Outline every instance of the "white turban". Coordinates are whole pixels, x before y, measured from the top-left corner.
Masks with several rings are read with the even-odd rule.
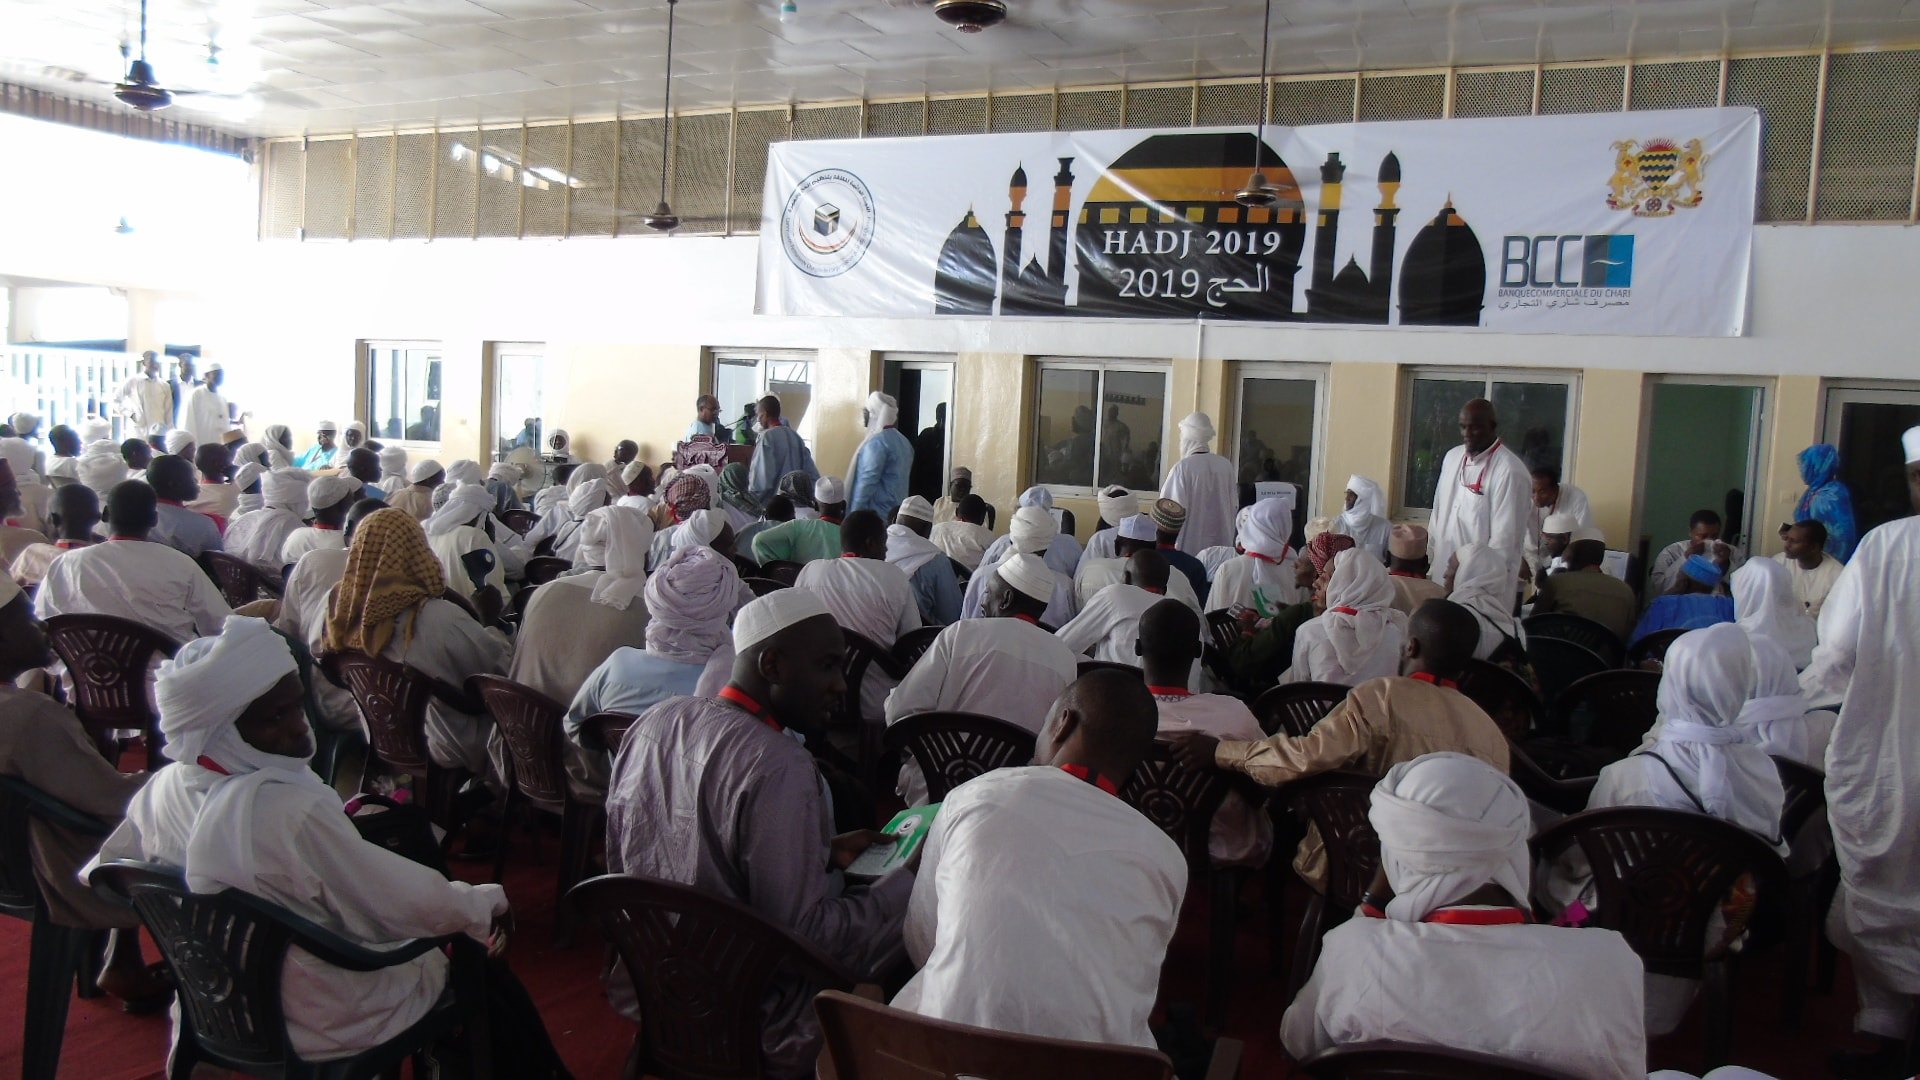
[[[383,479],[388,477],[403,478],[407,475],[407,466],[408,456],[405,449],[396,445],[386,445],[378,453],[378,457]]]
[[[154,686],[165,755],[176,761],[193,762],[212,751],[216,761],[231,772],[246,762],[227,760],[232,743],[242,743],[232,725],[251,705],[287,675],[297,674],[298,667],[285,641],[262,619],[228,615],[220,635],[199,638],[182,645],[174,657],[159,665]]]
[[[477,461],[470,459],[457,459],[446,467],[446,480],[448,484],[470,483],[481,484],[485,478]]]
[[[842,503],[846,500],[845,488],[842,480],[836,476],[823,475],[814,482],[813,497],[817,505],[824,506]]]
[[[1003,581],[1024,595],[1043,603],[1050,603],[1053,597],[1056,581],[1053,572],[1038,555],[1021,553],[1013,555],[1000,562],[995,571]]]
[[[622,471],[620,477],[623,484],[629,487],[645,473],[649,467],[643,462],[636,460],[627,464]]]
[[[76,465],[76,473],[79,481],[103,497],[117,484],[128,478],[129,471],[117,445],[110,440],[101,440],[88,444]]]
[[[0,438],[0,460],[4,460],[10,467],[17,482],[25,483],[38,479],[35,470],[36,453],[31,444],[22,438],[14,437]]]
[[[697,547],[676,551],[646,582],[645,593],[649,619],[645,634],[647,653],[678,662],[714,664],[717,653],[724,651],[729,670],[735,648],[726,622],[733,614],[739,597],[738,574],[731,562],[709,548]]]
[[[1354,474],[1348,478],[1346,490],[1357,496],[1352,509],[1343,511],[1342,518],[1353,529],[1365,523],[1365,518],[1369,515],[1385,520],[1387,516],[1384,495],[1379,485],[1369,478]]]
[[[316,427],[316,432],[329,433],[337,433],[338,427],[335,421],[331,420],[320,420]]]
[[[88,443],[111,440],[112,429],[111,422],[105,418],[89,418],[81,427],[79,434],[83,443]]]
[[[1920,463],[1920,426],[1916,426],[1905,431],[1902,436],[1903,448],[1907,464]]]
[[[33,434],[37,429],[41,421],[41,417],[30,412],[23,411],[12,414],[10,418],[11,424],[17,433],[23,437]]]
[[[410,483],[417,484],[423,483],[437,475],[441,474],[445,471],[438,462],[430,458],[421,460],[412,465],[409,471],[408,476]]]
[[[593,482],[571,487],[567,495],[567,505],[569,512],[574,519],[584,519],[590,512],[607,504],[608,494],[603,482],[595,478]]]
[[[1803,606],[1795,597],[1790,573],[1784,565],[1772,559],[1751,559],[1732,575],[1730,582],[1738,625],[1753,638],[1770,640],[1786,652],[1797,669],[1809,666],[1818,638],[1817,623],[1805,614]]]
[[[480,483],[463,483],[452,486],[446,501],[421,524],[429,537],[444,535],[461,526],[470,525],[494,506],[494,498]]]
[[[567,497],[566,489],[560,485],[554,485],[542,489],[536,494],[533,503],[534,514],[540,517],[544,517],[556,507],[565,504]]]
[[[1564,512],[1556,512],[1547,516],[1542,523],[1542,533],[1549,535],[1570,535],[1578,526],[1578,520],[1575,515]]]
[[[897,400],[891,396],[876,390],[870,394],[865,403],[867,414],[866,430],[869,437],[897,423],[899,410]]]
[[[1342,668],[1348,671],[1366,670],[1386,642],[1388,629],[1398,627],[1404,639],[1408,616],[1392,607],[1397,594],[1386,571],[1376,555],[1349,547],[1335,555],[1326,592],[1327,611],[1321,617],[1328,640]]]
[[[289,510],[302,518],[309,516],[310,510],[307,504],[307,486],[314,477],[305,470],[293,468],[272,469],[262,480],[262,493],[266,507]]]
[[[236,466],[250,463],[263,466],[267,464],[266,458],[267,452],[264,446],[256,442],[247,441],[242,443],[234,452],[234,461]]]
[[[247,489],[260,482],[262,476],[268,471],[261,465],[252,461],[248,461],[237,468],[233,475],[231,483],[235,491],[244,494]]]
[[[1049,549],[1053,541],[1059,534],[1059,527],[1047,509],[1033,506],[1022,506],[1012,517],[1009,527],[1009,534],[1013,548],[1019,552],[1029,554],[1043,554]]]
[[[902,502],[898,510],[899,517],[929,522],[933,522],[935,514],[931,503],[923,497],[914,494]]]
[[[1157,542],[1158,527],[1147,513],[1135,513],[1121,522],[1118,527],[1119,537],[1130,541]]]
[[[711,547],[712,542],[729,523],[725,511],[715,509],[704,509],[693,512],[672,531],[671,550],[676,552],[692,546]]]
[[[646,565],[653,533],[652,523],[644,512],[630,507],[610,506],[591,511],[582,526],[580,547],[575,564],[603,567],[603,573],[590,576],[593,602],[624,611],[647,586]]]
[[[1754,656],[1748,635],[1735,624],[1722,624],[1688,632],[1675,640],[1666,655],[1656,695],[1659,716],[1640,752],[1650,752],[1662,758],[1708,813],[1777,843],[1784,792],[1773,760],[1736,723],[1754,684]]]
[[[311,510],[319,510],[333,506],[361,491],[363,485],[358,480],[347,476],[327,475],[313,479],[307,484],[306,497]]]
[[[365,443],[367,435],[367,428],[364,422],[356,420],[347,423],[345,431],[351,433],[357,432],[361,437],[361,445]]]
[[[1017,506],[1022,508],[1033,507],[1045,510],[1051,510],[1053,506],[1053,499],[1051,491],[1045,487],[1036,485],[1028,488],[1021,493],[1017,501]]]
[[[165,452],[172,455],[182,455],[184,451],[195,445],[194,437],[190,432],[176,428],[167,431],[164,436],[163,441]]]
[[[517,484],[522,476],[522,470],[519,465],[505,461],[491,463],[486,478],[490,480],[501,480],[511,484]]]
[[[1289,548],[1292,528],[1292,499],[1268,498],[1256,501],[1244,511],[1238,534],[1239,546],[1246,552],[1277,561],[1284,557]]]
[[[1528,902],[1530,865],[1528,841],[1532,827],[1528,801],[1516,783],[1501,771],[1467,754],[1440,751],[1393,766],[1372,791],[1368,818],[1379,837],[1382,863],[1395,895],[1385,910],[1388,919],[1419,923],[1438,908],[1455,903],[1486,884],[1498,885],[1522,906]]]
[[[1102,490],[1098,497],[1099,514],[1103,522],[1110,526],[1118,527],[1126,519],[1139,513],[1139,499],[1128,489],[1123,486],[1115,485]]]
[[[1306,540],[1310,542],[1316,537],[1332,531],[1333,525],[1333,519],[1323,516],[1310,519],[1303,528],[1303,533]]]
[[[1180,435],[1180,452],[1183,457],[1206,449],[1217,433],[1209,416],[1201,412],[1192,412],[1178,424]]]
[[[802,588],[785,588],[755,599],[740,609],[735,617],[733,632],[733,643],[736,654],[742,654],[791,626],[821,616],[832,618],[831,613],[816,591]]]

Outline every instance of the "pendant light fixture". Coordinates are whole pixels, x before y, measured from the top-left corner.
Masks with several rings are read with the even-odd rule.
[[[661,232],[671,232],[681,223],[667,201],[667,187],[671,124],[671,73],[674,15],[674,9],[679,0],[667,0],[669,12],[667,28],[667,44],[665,62],[661,148],[662,161],[661,166],[660,199],[656,207],[641,219],[645,227]]]
[[[1279,194],[1262,170],[1262,156],[1265,150],[1264,127],[1267,121],[1270,97],[1267,81],[1268,49],[1272,0],[1266,0],[1263,22],[1260,74],[1260,104],[1254,151],[1254,167],[1246,187],[1234,194],[1234,201],[1242,206],[1253,208],[1270,207],[1278,202]]]

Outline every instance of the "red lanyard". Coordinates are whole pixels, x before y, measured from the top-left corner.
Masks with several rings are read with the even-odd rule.
[[[229,770],[221,766],[213,760],[205,755],[200,755],[195,763],[204,768],[222,775],[230,775]]]
[[[1110,795],[1119,796],[1119,786],[1111,779],[1094,772],[1084,765],[1072,764],[1064,764],[1058,767],[1064,772],[1078,779],[1092,784]]]
[[[1360,613],[1357,609],[1345,606],[1330,608],[1330,612],[1351,616],[1356,616]]]
[[[719,690],[718,697],[739,707],[777,732],[785,732],[785,726],[772,716],[763,705],[750,695],[730,684]]]
[[[1424,923],[1446,925],[1478,926],[1523,925],[1529,922],[1528,914],[1519,908],[1505,907],[1490,908],[1442,908],[1434,911],[1420,921]],[[1380,919],[1386,918],[1385,912],[1371,904],[1363,904],[1361,910],[1364,917]]]
[[[157,500],[160,504],[178,507],[184,507],[184,503],[178,500],[163,498]]]
[[[1425,579],[1426,575],[1417,574],[1398,571],[1389,571],[1389,576],[1412,579]]]
[[[1185,687],[1179,686],[1159,686],[1150,684],[1147,688],[1150,694],[1155,696],[1176,697],[1184,697],[1191,696],[1191,691]]]
[[[1411,679],[1455,690],[1459,690],[1459,684],[1454,680],[1437,677],[1427,672],[1417,672],[1407,675]]]
[[[1164,587],[1138,586],[1144,591],[1150,594],[1157,595],[1165,595],[1166,591]]]
[[[840,554],[839,558],[846,559],[860,558],[861,556],[856,552],[848,552]]]
[[[1034,625],[1039,625],[1039,620],[1030,615],[1017,613],[1012,616],[1012,618]]]
[[[55,547],[61,550],[71,550],[91,545],[91,541],[81,540],[62,539],[55,542]]]
[[[1162,551],[1170,551],[1176,549],[1176,545],[1172,543],[1156,543],[1156,549]]]
[[[1470,451],[1465,454],[1459,474],[1459,483],[1475,494],[1482,494],[1486,470],[1493,454],[1501,448],[1503,440],[1498,439],[1481,455],[1480,462],[1481,473],[1478,480],[1468,483],[1466,470],[1474,464],[1474,456]]]
[[[146,537],[115,534],[109,536],[109,541],[121,541],[144,542]]]
[[[341,525],[332,525],[315,521],[312,527],[318,530],[325,531],[341,531]]]

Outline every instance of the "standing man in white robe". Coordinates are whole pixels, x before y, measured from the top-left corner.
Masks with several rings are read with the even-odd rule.
[[[1037,625],[1052,595],[1055,578],[1037,556],[1021,554],[1005,560],[989,574],[982,618],[959,621],[943,630],[885,702],[885,719],[889,725],[913,714],[932,711],[961,711],[993,716],[1038,733],[1046,718],[1046,710],[1076,677],[1078,659],[1060,639]],[[919,766],[910,758],[903,764],[897,790],[909,806],[925,803],[928,792]]]
[[[1141,615],[1166,596],[1166,583],[1171,572],[1164,557],[1156,551],[1140,551],[1131,555],[1123,582],[1107,586],[1094,596],[1085,608],[1069,622],[1055,632],[1076,658],[1089,652],[1095,660],[1138,666],[1139,661],[1137,645]]]
[[[1531,476],[1522,459],[1504,446],[1497,433],[1499,425],[1493,404],[1485,399],[1474,399],[1461,408],[1458,425],[1464,442],[1446,453],[1434,495],[1430,532],[1433,581],[1444,582],[1454,552],[1476,542],[1496,550],[1511,563],[1509,577],[1516,577],[1528,542]]]
[[[1388,519],[1384,493],[1378,484],[1370,479],[1356,474],[1349,477],[1345,491],[1343,512],[1334,520],[1333,531],[1354,537],[1357,548],[1373,555],[1384,563],[1387,557],[1387,547],[1391,525]]]
[[[1373,791],[1368,818],[1380,839],[1381,865],[1361,914],[1327,933],[1315,970],[1283,1017],[1280,1037],[1296,1061],[1345,1045],[1384,1040],[1474,1051],[1584,1077],[1633,1080],[1646,1076],[1646,1037],[1642,1022],[1642,963],[1618,932],[1530,924],[1527,904],[1532,824],[1527,797],[1502,771],[1467,755],[1441,751],[1393,766]]]
[[[1844,699],[1826,754],[1826,794],[1842,882],[1828,915],[1827,934],[1851,957],[1860,1006],[1855,1025],[1863,1040],[1847,1051],[1848,1064],[1862,1071],[1883,1066],[1894,1076],[1915,1022],[1915,996],[1920,994],[1920,912],[1913,903],[1920,886],[1920,758],[1920,646],[1920,516],[1910,516],[1875,527],[1860,541],[1820,617],[1820,645],[1800,684],[1814,705]],[[1920,514],[1920,426],[1903,433],[1910,501]]]
[[[143,435],[157,425],[163,427],[171,426],[174,414],[173,391],[167,380],[161,378],[161,367],[156,353],[149,351],[143,354],[139,371],[121,386],[115,397],[115,409],[126,418],[132,430]]]
[[[867,435],[851,461],[847,474],[849,486],[849,505],[852,510],[872,510],[888,521],[908,494],[914,450],[911,441],[897,429],[898,403],[893,397],[877,391],[867,398],[864,410]]]
[[[842,630],[861,634],[884,649],[891,649],[898,637],[923,625],[918,604],[906,573],[886,561],[887,547],[886,526],[875,512],[858,510],[850,512],[840,528],[843,551],[839,558],[815,560],[806,564],[797,576],[794,587],[813,591],[821,598]],[[863,717],[882,716],[887,694],[895,684],[875,665],[869,665],[862,685],[860,707]]]
[[[1139,679],[1119,672],[1096,672],[1073,683],[1041,740],[1034,767],[997,769],[950,793],[925,842],[905,926],[907,952],[921,967],[891,1003],[894,1007],[948,1021],[1021,1034],[1150,1048],[1156,1045],[1147,1023],[1187,882],[1185,859],[1169,838],[1117,796],[1153,744],[1157,715],[1152,699]]]
[[[1169,470],[1160,495],[1186,508],[1186,520],[1176,541],[1178,550],[1194,557],[1209,547],[1231,545],[1234,540],[1234,519],[1237,502],[1237,474],[1231,462],[1208,449],[1216,433],[1211,419],[1204,413],[1194,412],[1180,422],[1180,460]]]
[[[232,425],[228,401],[218,391],[223,378],[223,372],[219,364],[209,364],[203,382],[193,388],[184,408],[183,426],[199,445],[218,445]]]
[[[50,563],[35,600],[35,615],[43,620],[62,614],[97,614],[114,616],[147,625],[177,642],[217,632],[231,610],[209,576],[190,558],[170,546],[147,540],[158,519],[156,495],[145,481],[126,480],[115,487],[106,504],[111,535],[107,542],[65,551]]]
[[[761,429],[755,443],[749,470],[748,493],[763,506],[777,493],[780,479],[793,472],[799,472],[816,481],[820,474],[804,439],[782,419],[780,402],[777,396],[767,395],[757,404],[757,418]]]

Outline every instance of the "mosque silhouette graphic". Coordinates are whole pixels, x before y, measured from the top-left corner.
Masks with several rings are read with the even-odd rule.
[[[955,315],[1177,317],[1207,314],[1226,319],[1373,324],[1389,323],[1399,214],[1400,161],[1390,152],[1378,168],[1369,265],[1363,270],[1355,256],[1335,272],[1346,165],[1334,151],[1321,166],[1318,212],[1314,220],[1313,258],[1304,311],[1295,310],[1295,285],[1307,236],[1308,212],[1293,172],[1272,148],[1247,132],[1155,134],[1132,147],[1101,172],[1076,215],[1071,211],[1074,158],[1059,157],[1044,253],[1025,251],[1028,172],[1017,164],[1009,185],[1009,209],[999,247],[971,207],[941,248],[934,275],[934,313]],[[1414,236],[1398,274],[1400,325],[1480,325],[1487,266],[1477,237],[1449,201]],[[1273,207],[1243,207],[1232,199],[1257,163],[1280,195]]]

